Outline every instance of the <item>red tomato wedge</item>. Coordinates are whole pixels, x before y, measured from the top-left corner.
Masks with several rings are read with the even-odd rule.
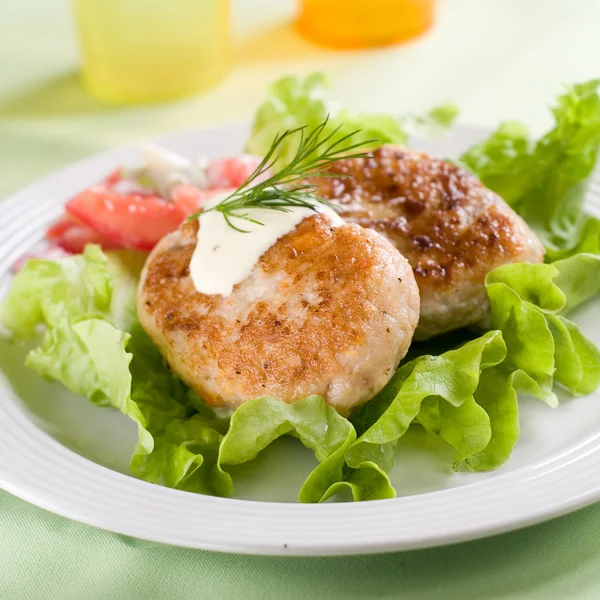
[[[259,157],[251,155],[242,155],[237,157],[223,158],[214,159],[210,160],[207,166],[207,170],[208,188],[237,188],[241,186],[260,163],[262,159]]]
[[[50,241],[57,247],[71,253],[82,253],[88,243],[99,244],[104,250],[118,249],[117,245],[109,243],[103,239],[101,235],[86,225],[76,220],[69,214],[65,214],[46,231],[46,238]]]
[[[84,225],[77,225],[77,224],[65,231],[62,235],[55,239],[56,245],[65,250],[72,253],[83,253],[87,244],[99,244],[104,250],[117,249],[118,246],[108,243],[96,232],[90,228]]]
[[[171,191],[171,200],[179,210],[183,218],[186,218],[197,211],[203,199],[201,190],[195,186],[186,184],[176,184]]]
[[[78,224],[69,214],[64,214],[54,223],[49,227],[45,235],[46,239],[50,240],[54,240],[59,238],[67,231]]]
[[[177,228],[184,218],[175,204],[154,195],[128,194],[117,193],[105,185],[100,185],[81,192],[66,204],[66,209],[69,214],[98,233],[105,244],[115,247],[135,249],[147,251],[151,250],[160,239]]]
[[[119,167],[109,174],[104,180],[105,185],[114,186],[123,179],[123,168]]]
[[[193,185],[178,184],[171,190],[171,199],[167,200],[151,192],[143,190],[131,191],[119,184],[128,182],[123,177],[121,169],[116,170],[98,184],[78,194],[66,204],[67,214],[48,229],[46,237],[56,246],[73,253],[83,252],[86,243],[98,243],[105,249],[127,248],[147,251],[151,250],[160,239],[177,228],[183,220],[199,210],[204,202],[216,194],[233,191],[241,185],[260,163],[260,158],[248,155],[239,157],[216,159],[209,162],[207,169],[209,189],[200,189]]]
[[[193,185],[181,184],[177,184],[171,191],[171,196],[172,202],[178,207],[184,219],[198,211],[207,200],[216,194],[227,193],[232,193],[236,188],[222,188],[202,190]]]

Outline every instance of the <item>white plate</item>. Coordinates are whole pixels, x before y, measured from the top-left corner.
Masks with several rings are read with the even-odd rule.
[[[128,476],[128,461],[135,443],[135,427],[119,412],[98,408],[29,372],[22,365],[25,350],[0,342],[0,487],[24,499],[69,518],[131,536],[203,549],[264,554],[344,554],[419,548],[476,538],[539,522],[600,500],[600,395],[565,401],[555,410],[538,401],[521,401],[521,438],[510,461],[495,473],[451,472],[452,452],[441,443],[411,431],[399,444],[397,464],[392,476],[400,497],[383,501],[305,505],[293,503],[302,480],[315,464],[310,452],[293,438],[279,439],[254,462],[235,473],[236,499],[226,499],[196,495],[152,485]],[[39,181],[0,205],[0,291],[4,294],[9,282],[8,269],[12,261],[41,238],[47,223],[60,213],[65,200],[118,166],[139,161],[134,147],[111,151],[77,163]],[[240,151],[248,129],[242,124],[175,134],[157,141],[182,154],[230,155]],[[453,157],[486,132],[464,126],[442,141],[413,144],[443,157]],[[600,303],[596,300],[574,315],[588,336],[600,345]],[[600,201],[590,193],[590,209],[600,214]]]

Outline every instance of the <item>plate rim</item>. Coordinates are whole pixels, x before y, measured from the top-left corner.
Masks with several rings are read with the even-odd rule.
[[[208,550],[267,555],[325,555],[362,554],[432,547],[485,537],[531,525],[577,510],[600,499],[600,432],[590,435],[556,455],[487,480],[417,495],[361,503],[308,505],[244,500],[204,496],[157,486],[111,470],[71,451],[35,425],[7,395],[3,385],[0,389],[0,419],[9,430],[7,435],[0,436],[0,488],[31,503],[71,519],[120,534],[162,543]],[[10,223],[13,231],[23,226],[41,229],[50,219],[50,214],[41,216],[32,223],[27,209],[35,207],[40,197],[46,198],[47,205],[59,210],[66,199],[54,197],[47,189],[75,173],[96,172],[98,177],[109,163],[119,163],[119,156],[135,153],[135,145],[129,145],[95,154],[70,164],[27,185],[4,200],[0,223]],[[238,133],[248,128],[246,123],[236,122],[177,132],[151,139],[167,145],[180,138]],[[21,462],[11,466],[14,451],[25,439],[29,448],[21,448],[32,470],[24,471]],[[456,128],[468,134],[484,135],[488,130],[470,125],[461,125]],[[4,273],[13,255],[0,248],[0,272]],[[6,230],[0,226],[0,240],[6,240]],[[353,521],[351,531],[343,525],[346,520]],[[194,527],[185,526],[193,517]],[[63,486],[54,485],[61,477]],[[19,439],[15,432],[26,434]]]

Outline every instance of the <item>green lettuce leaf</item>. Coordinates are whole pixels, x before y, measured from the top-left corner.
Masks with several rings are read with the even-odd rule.
[[[455,462],[458,463],[484,450],[490,441],[492,434],[488,413],[473,400],[482,372],[502,362],[507,352],[500,332],[492,331],[455,349],[438,356],[421,356],[402,366],[387,385],[353,420],[361,435],[346,451],[346,467],[343,481],[335,483],[325,494],[325,499],[349,487],[355,500],[393,497],[396,493],[387,476],[392,469],[397,442],[413,423],[420,423],[426,430],[450,443],[456,450]]]
[[[252,131],[245,148],[247,152],[263,156],[268,152],[276,135],[284,131],[306,126],[309,132],[321,124],[328,118],[327,126],[323,132],[324,136],[331,133],[339,126],[339,131],[332,142],[356,130],[356,133],[348,138],[347,144],[364,143],[371,140],[377,141],[364,145],[365,148],[374,148],[386,143],[405,144],[408,132],[435,137],[442,135],[451,127],[459,113],[457,105],[448,103],[434,108],[423,115],[409,115],[400,118],[383,114],[356,114],[338,107],[329,97],[329,81],[323,73],[312,73],[304,79],[290,76],[281,78],[269,86],[267,96],[258,109],[253,122]],[[277,164],[284,167],[295,154],[300,137],[291,137],[283,145],[283,149]]]
[[[600,256],[593,254],[581,254],[556,262],[552,265],[559,273],[553,278],[553,284],[557,286],[563,294],[564,298],[559,309],[562,313],[567,314],[574,309],[588,301],[600,293]]]
[[[129,253],[115,253],[107,256],[96,246],[88,245],[84,254],[55,261],[30,260],[16,276],[5,300],[0,308],[0,318],[17,338],[34,337],[39,325],[44,326],[39,346],[30,351],[26,359],[27,365],[48,379],[58,381],[70,390],[101,406],[114,406],[138,425],[138,442],[131,464],[132,472],[143,479],[171,486],[219,493],[228,490],[228,476],[212,470],[223,433],[215,427],[216,421],[197,416],[191,391],[167,369],[158,350],[138,324],[135,315],[135,293],[139,272],[145,256]]]
[[[576,325],[567,320],[565,314],[600,292],[600,256],[589,254],[580,254],[546,265],[521,264],[501,266],[487,275],[486,284],[491,306],[492,326],[502,330],[508,349],[507,366],[514,370],[522,370],[530,379],[527,392],[542,399],[552,406],[558,403],[552,388],[555,380],[576,395],[591,393],[600,385],[600,353],[593,343],[584,336]]]
[[[92,318],[70,323],[66,319],[47,329],[40,346],[30,351],[26,358],[26,365],[48,379],[59,381],[74,393],[84,396],[92,402],[101,406],[124,406],[129,395],[131,384],[128,367],[132,355],[124,351],[130,336],[126,333],[118,330],[102,319]]]
[[[514,206],[522,195],[522,191],[529,186],[529,176],[527,169],[529,158],[533,150],[533,144],[527,127],[517,122],[504,122],[485,140],[467,150],[460,158],[460,163],[464,165],[473,173],[489,188],[493,190],[503,197],[508,204]]]
[[[444,129],[450,129],[459,115],[460,111],[457,105],[453,103],[447,103],[433,108],[423,117],[418,117],[417,120],[421,122],[428,123],[436,127],[440,127]]]
[[[314,73],[303,79],[289,76],[281,78],[269,86],[267,96],[258,109],[253,123],[251,135],[247,142],[246,151],[263,157],[271,147],[274,137],[284,131],[306,126],[309,132],[329,118],[327,126],[323,132],[323,136],[333,132],[336,128],[340,127],[338,134],[332,141],[359,129],[346,143],[351,144],[377,139],[376,143],[369,145],[373,147],[386,143],[405,143],[406,134],[396,118],[381,114],[355,114],[345,110],[340,110],[328,98],[328,79],[321,73]],[[289,138],[283,145],[278,165],[284,167],[295,154],[299,140],[299,136]]]
[[[560,249],[554,248],[547,248],[545,258],[547,262],[552,262],[565,259],[578,254],[600,254],[600,221],[596,218],[587,215],[583,217],[583,223],[577,238],[569,244]]]
[[[548,260],[565,258],[582,251],[597,252],[599,243],[599,228],[596,221],[590,221],[584,210],[583,204],[588,178],[594,168],[600,143],[600,97],[598,93],[599,79],[571,86],[557,100],[557,104],[553,111],[556,126],[536,142],[532,141],[525,127],[517,123],[505,123],[487,139],[471,148],[459,160],[479,176],[485,185],[499,194],[524,217],[537,233],[548,250]]]
[[[319,502],[331,485],[341,479],[345,452],[356,437],[355,430],[349,421],[340,415],[319,396],[310,396],[287,405],[278,399],[267,397],[245,402],[232,415],[230,427],[225,436],[219,450],[219,466],[241,464],[254,459],[258,453],[280,436],[288,434],[293,435],[314,452],[319,464],[308,476],[299,493],[299,501],[304,502]]]
[[[600,352],[564,315],[600,292],[600,257],[588,254],[575,256],[549,265],[518,264],[502,266],[489,274],[486,283],[491,306],[492,331],[455,349],[436,356],[419,356],[401,367],[385,388],[352,419],[360,436],[347,450],[343,481],[330,486],[326,498],[349,487],[355,499],[391,497],[395,493],[387,477],[393,465],[396,444],[411,424],[418,423],[431,434],[444,440],[455,449],[455,469],[463,461],[471,471],[485,471],[497,468],[509,458],[519,434],[518,395],[525,394],[536,396],[554,407],[558,403],[553,387],[556,380],[576,395],[590,393],[600,385]]]
[[[441,137],[447,133],[451,128],[459,115],[459,109],[457,105],[453,103],[447,103],[433,108],[423,115],[409,115],[401,117],[399,120],[405,130],[413,135],[419,135],[432,138]]]
[[[0,309],[0,318],[7,328],[13,332],[16,337],[23,339],[35,337],[38,324],[43,323],[50,327],[58,326],[66,318],[70,316],[78,319],[104,317],[110,309],[111,291],[107,258],[97,246],[89,245],[83,255],[78,255],[71,258],[52,261],[34,259],[27,261],[23,268],[14,278],[9,292]]]
[[[553,407],[559,404],[553,386],[557,381],[575,395],[592,393],[600,384],[600,352],[565,315],[572,309],[588,300],[600,291],[600,257],[592,255],[578,255],[549,265],[516,264],[499,267],[488,275],[486,284],[491,307],[492,327],[501,330],[507,347],[507,357],[502,363],[482,374],[475,400],[489,413],[492,430],[492,436],[489,444],[482,452],[467,459],[467,466],[473,470],[489,470],[497,467],[507,460],[518,437],[518,394],[525,394],[539,398]]]
[[[229,497],[233,491],[233,483],[231,477],[218,466],[218,453],[227,424],[220,420],[208,418],[194,413],[190,418],[170,418],[165,427],[154,433],[153,444],[150,452],[139,443],[131,461],[131,470],[137,477],[153,483],[191,492]]]
[[[319,463],[300,488],[299,499],[303,502],[320,502],[346,491],[356,500],[391,498],[396,494],[389,478],[399,440],[414,423],[455,448],[455,469],[463,461],[471,471],[495,469],[509,457],[519,433],[517,394],[528,393],[556,406],[555,380],[576,394],[586,394],[600,385],[600,352],[564,315],[600,292],[600,256],[583,254],[544,265],[519,264],[502,266],[489,274],[486,283],[490,300],[493,331],[438,355],[420,355],[400,367],[386,387],[349,422],[316,395],[288,404],[270,397],[245,402],[228,420],[216,418],[200,399],[169,371],[155,346],[135,318],[135,288],[142,257],[106,255],[91,245],[83,255],[54,262],[33,260],[17,275],[0,311],[1,320],[20,338],[38,336],[39,344],[27,356],[27,365],[49,379],[57,381],[96,404],[116,407],[138,425],[138,442],[131,461],[131,472],[145,481],[194,492],[231,496],[234,484],[226,466],[248,462],[280,435],[293,435],[314,452]]]

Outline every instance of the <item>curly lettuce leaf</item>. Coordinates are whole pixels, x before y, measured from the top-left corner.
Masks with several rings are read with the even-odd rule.
[[[599,79],[571,86],[557,100],[557,104],[553,111],[556,126],[535,143],[530,139],[526,128],[518,123],[503,124],[487,139],[471,148],[459,159],[476,173],[486,186],[498,193],[531,225],[547,248],[549,261],[564,258],[582,251],[597,252],[599,244],[598,225],[585,214],[583,203],[589,177],[595,165],[600,141],[600,97],[598,93]]]
[[[407,136],[396,118],[381,114],[355,114],[345,110],[340,110],[328,97],[329,82],[323,73],[312,73],[304,79],[290,76],[281,78],[269,86],[267,96],[258,109],[253,123],[251,135],[247,142],[246,152],[263,156],[269,150],[276,135],[284,131],[306,126],[308,133],[329,118],[326,128],[323,132],[323,136],[331,133],[339,126],[339,130],[332,142],[354,131],[358,131],[346,141],[348,145],[375,139],[378,141],[365,147],[374,147],[386,143],[404,143]],[[277,164],[284,167],[295,154],[299,141],[299,136],[288,138],[282,146],[282,151]]]
[[[40,325],[44,326],[39,345],[28,353],[25,364],[47,378],[60,382],[70,390],[101,406],[114,406],[138,425],[138,442],[131,464],[132,472],[145,480],[175,487],[227,491],[227,478],[211,471],[211,460],[215,462],[222,433],[216,430],[213,422],[189,417],[195,413],[189,389],[166,368],[158,350],[137,323],[135,315],[135,294],[137,279],[144,257],[127,253],[104,254],[97,246],[88,245],[84,254],[55,261],[30,260],[16,276],[5,300],[0,308],[0,317],[16,338],[34,337]],[[205,461],[208,468],[200,469]]]
[[[492,326],[502,330],[508,349],[507,364],[513,371],[522,370],[530,379],[528,392],[554,406],[558,403],[552,388],[555,380],[576,395],[588,394],[600,386],[600,353],[593,343],[584,336],[576,325],[566,319],[565,314],[600,292],[600,255],[580,254],[551,264],[526,264],[506,265],[493,270],[485,279],[491,306]]]
[[[501,333],[494,331],[438,356],[421,356],[402,366],[387,385],[353,420],[357,428],[364,431],[346,452],[346,467],[343,481],[333,484],[324,497],[328,497],[348,487],[355,499],[375,499],[391,497],[396,494],[387,476],[392,469],[397,442],[416,421],[455,447],[457,463],[482,451],[489,443],[492,433],[488,413],[473,400],[482,372],[502,362],[505,357],[506,350]]]
[[[92,318],[70,324],[66,319],[47,329],[40,346],[30,351],[24,364],[49,380],[59,381],[74,393],[84,396],[91,402],[100,406],[124,406],[129,395],[131,384],[128,368],[132,356],[125,351],[130,335],[116,329],[105,320]]]
[[[491,307],[492,326],[501,330],[507,347],[507,357],[502,363],[482,374],[475,400],[488,412],[492,429],[492,436],[487,447],[477,455],[469,457],[466,462],[470,470],[490,470],[498,467],[508,459],[518,436],[518,394],[525,394],[539,398],[552,407],[557,406],[558,401],[553,386],[557,381],[575,395],[591,393],[600,385],[600,352],[564,314],[599,293],[600,257],[589,255],[579,255],[548,265],[516,264],[499,267],[488,275],[486,284]],[[511,424],[507,431],[506,424]]]
[[[117,256],[113,265],[96,245],[86,247],[85,254],[55,261],[30,260],[14,278],[10,290],[0,308],[0,319],[16,338],[25,339],[39,335],[39,325],[45,326],[40,345],[28,354],[26,364],[47,378],[58,380],[74,392],[85,396],[91,401],[100,405],[112,404],[114,397],[122,401],[124,383],[110,376],[111,370],[123,362],[126,370],[131,357],[123,352],[130,335],[116,329],[106,320],[126,322],[130,321],[129,312],[112,292],[111,271],[118,281],[123,281],[122,293],[134,290],[125,281],[126,268]],[[106,348],[111,348],[114,352],[106,353]]]
[[[310,396],[289,404],[270,397],[247,401],[232,414],[230,426],[219,449],[219,466],[242,464],[255,458],[258,453],[280,436],[288,434],[293,435],[314,452],[319,464],[308,476],[299,493],[299,501],[304,502],[319,502],[332,484],[341,479],[345,452],[356,437],[355,431],[350,422],[325,403],[321,396]]]
[[[304,482],[298,497],[303,502],[320,502],[347,490],[355,501],[394,497],[395,491],[389,478],[398,441],[411,424],[417,424],[455,448],[455,468],[463,461],[471,471],[495,469],[509,457],[519,433],[517,394],[528,393],[556,405],[553,385],[556,380],[576,394],[585,394],[600,385],[600,353],[564,315],[600,292],[600,257],[587,253],[545,265],[514,264],[498,268],[487,277],[494,331],[437,356],[421,355],[401,366],[387,386],[350,421],[337,414],[321,397],[312,396],[288,405],[272,397],[245,402],[229,421],[216,419],[198,397],[167,369],[158,350],[135,319],[135,284],[140,261],[134,266],[121,256],[106,257],[98,248],[88,247],[84,255],[56,262],[31,261],[15,279],[0,312],[4,321],[19,338],[40,334],[40,344],[28,356],[27,365],[97,404],[117,407],[138,425],[139,440],[130,464],[133,473],[146,481],[194,492],[231,496],[234,487],[226,466],[248,462],[280,435],[293,435],[314,452],[319,464]]]
[[[323,135],[329,134],[340,128],[333,141],[355,131],[347,140],[348,145],[362,143],[367,150],[387,143],[404,144],[407,140],[408,132],[435,137],[442,135],[451,127],[459,113],[457,105],[449,103],[435,107],[423,115],[409,115],[399,118],[383,114],[356,114],[340,107],[329,98],[329,81],[323,73],[312,73],[303,79],[291,76],[282,77],[269,86],[266,98],[256,112],[250,137],[245,148],[246,152],[263,156],[271,147],[274,137],[284,131],[306,126],[309,132],[328,119]],[[296,152],[299,141],[299,136],[288,139],[282,146],[282,152],[277,162],[278,166],[286,166]]]
[[[227,424],[219,420],[202,416],[197,413],[188,418],[171,418],[160,431],[154,433],[154,444],[149,452],[139,444],[131,460],[131,470],[137,477],[153,483],[191,492],[229,497],[233,491],[233,483],[231,477],[218,466],[218,453]]]
[[[310,396],[290,404],[268,397],[247,401],[234,412],[229,423],[195,415],[187,419],[173,419],[156,439],[152,453],[137,451],[132,460],[132,470],[137,476],[156,483],[194,492],[231,496],[234,482],[225,468],[229,465],[238,465],[251,461],[274,440],[283,435],[295,435],[307,448],[312,449],[319,464],[308,476],[299,493],[299,502],[320,502],[330,487],[342,478],[345,451],[356,437],[355,430],[347,419],[343,418],[319,396]]]
[[[563,295],[561,306],[558,310],[566,314],[588,301],[600,293],[600,256],[593,254],[578,254],[578,255],[556,262],[552,265],[559,273],[553,278],[553,284],[559,288]]]
[[[546,248],[545,261],[552,262],[565,259],[578,254],[595,254],[600,255],[600,220],[594,217],[587,215],[583,217],[583,223],[577,238],[568,245],[561,248]]]
[[[485,185],[500,195],[509,205],[514,206],[522,195],[522,191],[529,186],[529,174],[527,170],[527,164],[534,147],[527,126],[517,122],[504,122],[485,140],[470,148],[460,157],[459,162],[467,167],[472,173],[476,174]]]
[[[347,450],[344,480],[331,487],[327,496],[342,491],[344,485],[352,487],[354,499],[389,497],[389,479],[375,476],[389,473],[393,465],[396,443],[412,423],[418,423],[431,434],[444,440],[455,449],[455,469],[463,461],[471,471],[485,471],[497,468],[509,458],[519,435],[518,396],[524,394],[535,396],[556,407],[558,401],[552,387],[556,380],[576,395],[590,393],[600,385],[600,354],[593,344],[565,317],[565,313],[600,293],[600,256],[579,255],[550,265],[515,264],[503,266],[490,273],[486,282],[491,308],[493,330],[481,337],[438,356],[420,356],[400,368],[386,387],[352,419],[361,436]]]
[[[111,290],[107,259],[98,246],[89,245],[84,254],[70,258],[53,261],[34,259],[29,260],[14,278],[8,294],[0,308],[0,318],[5,325],[17,338],[26,339],[35,337],[38,324],[43,323],[50,327],[60,326],[61,321],[70,316],[81,318],[103,317],[110,310]]]

